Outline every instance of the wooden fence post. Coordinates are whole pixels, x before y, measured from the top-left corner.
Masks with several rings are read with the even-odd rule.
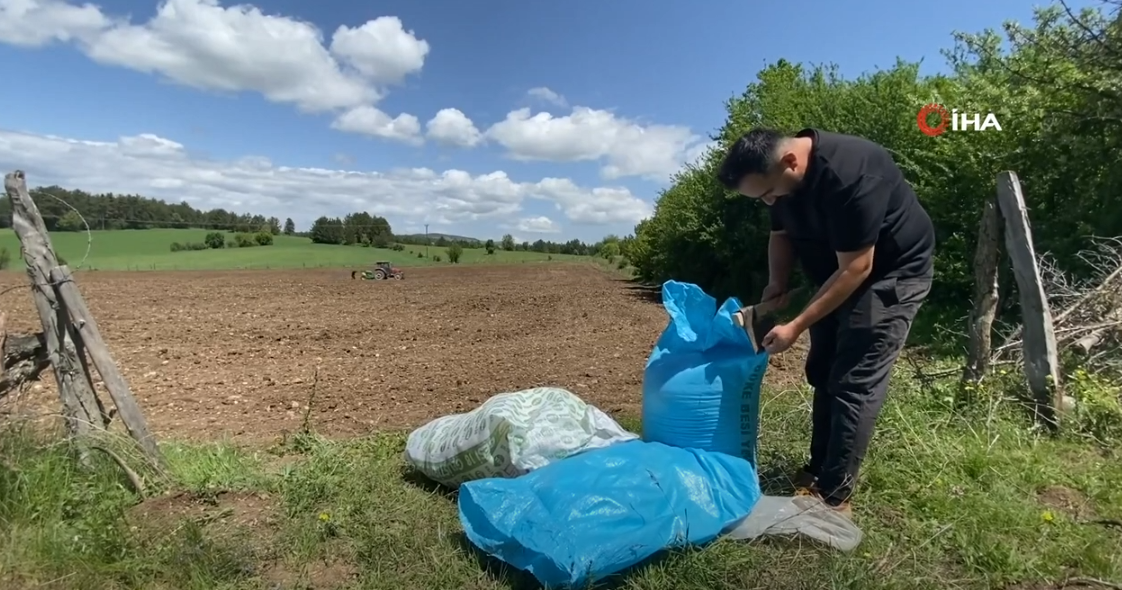
[[[154,439],[148,429],[145,418],[127,383],[117,367],[102,337],[97,323],[81,295],[67,266],[52,268],[51,277],[61,299],[71,315],[73,328],[71,335],[78,349],[87,350],[95,367],[102,378],[124,425],[131,436],[138,442],[155,465],[163,467],[162,457]]]
[[[104,381],[127,431],[138,443],[151,463],[158,468],[164,468],[163,459],[141,411],[102,338],[96,321],[90,312],[67,266],[59,266],[44,223],[36,205],[28,193],[23,172],[17,171],[5,176],[5,189],[12,202],[14,229],[21,242],[33,295],[47,341],[48,355],[55,372],[60,395],[72,436],[88,435],[92,429],[106,430],[109,420],[95,391],[86,353],[92,358],[94,366]]]
[[[969,338],[966,362],[962,378],[963,385],[975,385],[982,380],[988,370],[992,352],[992,326],[995,319],[999,297],[998,266],[1000,261],[1001,215],[996,197],[985,200],[979,231],[974,260],[975,284],[973,302],[969,322]],[[964,398],[970,397],[969,392],[964,390]]]
[[[104,430],[107,424],[98,406],[92,384],[82,375],[77,353],[69,337],[67,326],[69,322],[64,305],[59,299],[50,279],[50,270],[58,263],[36,204],[29,195],[22,170],[5,175],[5,189],[12,205],[12,226],[22,245],[22,252],[31,286],[32,295],[47,342],[47,351],[55,376],[68,432],[72,436],[84,436],[93,429]]]
[[[1062,392],[1060,380],[1057,345],[1054,332],[1053,321],[1034,248],[1027,209],[1016,172],[1007,171],[997,174],[997,195],[1004,223],[1006,246],[1010,255],[1019,293],[1023,319],[1023,352],[1025,372],[1029,387],[1033,395],[1036,417],[1053,431],[1058,429]]]

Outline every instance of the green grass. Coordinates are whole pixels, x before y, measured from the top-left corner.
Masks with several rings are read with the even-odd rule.
[[[235,448],[228,445],[164,445],[171,464],[171,484],[215,505],[209,518],[200,512],[152,527],[128,511],[135,498],[114,465],[97,457],[98,470],[79,472],[60,445],[42,446],[27,434],[8,432],[0,440],[0,587],[197,589],[306,588],[485,590],[534,587],[528,577],[477,557],[464,544],[452,495],[410,481],[402,465],[403,433],[385,433],[358,440],[329,441],[304,433],[269,451]],[[853,589],[979,588],[1044,588],[1075,575],[1122,582],[1122,531],[1099,522],[1122,517],[1122,465],[1120,448],[1092,447],[1078,440],[1042,438],[1002,410],[955,415],[938,395],[901,384],[886,406],[857,501],[857,524],[866,532],[864,543],[848,556],[796,540],[720,541],[708,548],[680,551],[612,581],[615,586],[633,590]],[[799,463],[806,445],[808,427],[806,393],[768,391],[765,398],[761,460],[765,489],[782,494],[782,474]],[[239,524],[237,515],[222,517],[223,490],[253,490],[271,499],[273,525]],[[1060,505],[1048,496],[1066,497],[1073,505]]]
[[[377,261],[387,261],[400,266],[449,265],[445,248],[429,246],[429,257],[418,258],[416,254],[425,252],[425,246],[408,245],[402,252],[384,249],[314,244],[307,238],[276,236],[272,246],[212,250],[170,252],[171,243],[201,242],[208,231],[199,229],[153,229],[145,230],[94,231],[89,235],[83,232],[55,232],[50,235],[55,251],[74,267],[89,253],[82,268],[93,270],[204,270],[366,267]],[[500,250],[489,256],[483,248],[464,250],[459,264],[500,264],[557,261],[588,261],[588,257],[520,251],[508,252]],[[19,251],[19,242],[12,230],[4,229],[0,231],[0,245],[14,254]],[[432,262],[432,255],[440,255],[442,262]]]

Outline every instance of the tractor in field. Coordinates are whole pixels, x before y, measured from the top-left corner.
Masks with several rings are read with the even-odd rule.
[[[370,270],[356,271],[352,271],[351,276],[352,279],[369,280],[376,280],[395,279],[400,280],[404,278],[404,272],[399,268],[395,267],[389,262],[380,261],[374,263],[374,267]]]

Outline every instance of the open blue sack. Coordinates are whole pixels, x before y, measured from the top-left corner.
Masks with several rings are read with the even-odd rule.
[[[646,366],[643,383],[642,420],[643,439],[674,446],[720,452],[745,458],[755,467],[762,380],[768,363],[768,355],[764,352],[756,353],[747,334],[733,320],[731,316],[743,306],[737,298],[731,298],[718,308],[716,300],[695,284],[667,281],[662,288],[663,303],[671,321],[656,343]]]
[[[514,479],[491,478],[465,483],[460,489],[458,503],[460,519],[468,539],[481,550],[520,570],[530,571],[546,588],[581,587],[639,563],[662,549],[707,543],[750,513],[761,494],[755,469],[745,460],[732,456],[633,440],[582,453],[551,464]]]

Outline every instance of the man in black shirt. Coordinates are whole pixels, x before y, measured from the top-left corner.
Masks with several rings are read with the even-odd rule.
[[[772,355],[787,350],[805,330],[810,332],[810,349],[806,364],[806,378],[814,390],[810,459],[795,481],[800,493],[812,493],[846,514],[850,511],[848,500],[887,392],[890,374],[918,310],[931,287],[935,228],[886,148],[861,138],[806,128],[791,138],[767,129],[752,129],[731,146],[720,167],[719,180],[727,187],[751,198],[758,198],[770,207],[769,282],[760,300],[787,306],[788,282],[795,258],[818,290],[811,302],[793,321],[775,327],[762,342]]]

